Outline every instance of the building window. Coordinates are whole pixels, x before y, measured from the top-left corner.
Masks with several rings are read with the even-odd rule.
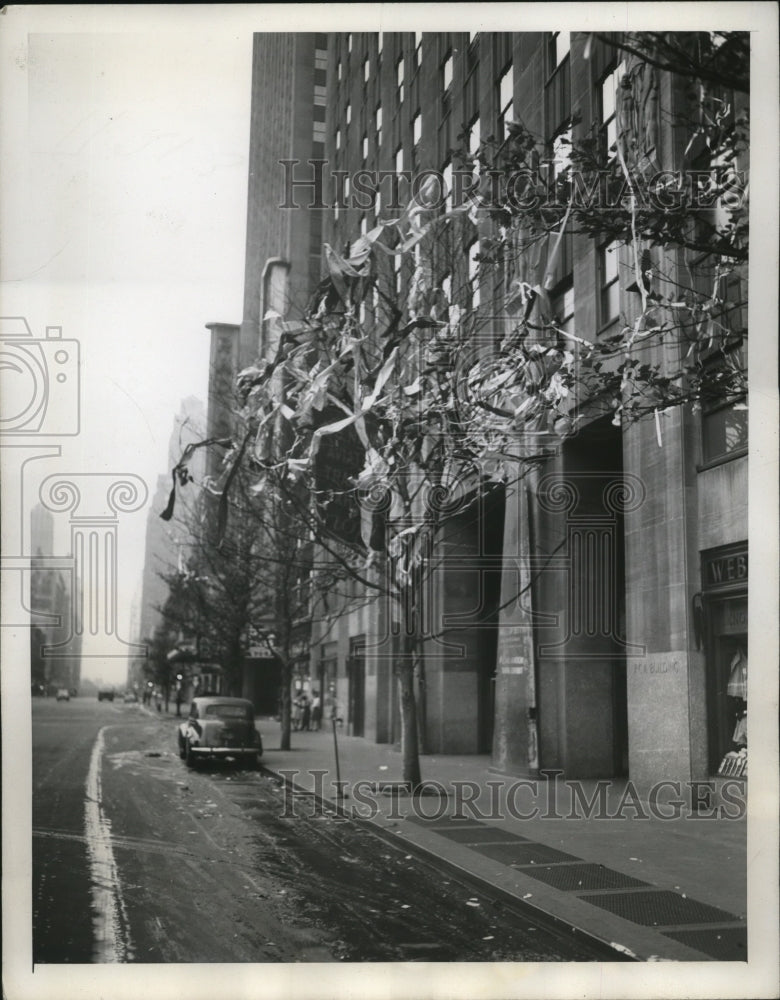
[[[450,211],[453,206],[453,170],[452,163],[449,159],[445,163],[442,169],[442,196],[444,200],[444,205],[445,211]]]
[[[504,72],[500,78],[498,86],[499,128],[501,138],[506,137],[506,124],[513,122],[513,106],[514,80],[513,67],[511,64]]]
[[[313,142],[324,144],[326,139],[326,123],[323,121],[313,121]]]
[[[481,142],[481,131],[479,114],[470,122],[469,131],[469,153],[474,162],[474,170],[479,171],[479,163],[477,157]]]
[[[625,72],[625,63],[621,62],[615,69],[608,73],[599,86],[601,132],[604,154],[608,160],[614,159],[617,154],[617,95],[620,82]]]
[[[367,220],[365,215],[361,215],[360,222],[360,232],[362,236],[365,236],[367,232]]]
[[[474,240],[468,248],[468,278],[471,297],[471,305],[473,309],[479,308],[480,300],[480,270],[477,258],[479,254],[480,247],[479,240]]]
[[[402,103],[404,98],[404,60],[401,56],[396,63],[396,80],[399,103]]]
[[[553,177],[556,179],[567,171],[571,165],[572,135],[572,128],[570,124],[568,128],[561,130],[554,136],[552,144],[553,148]]]
[[[571,283],[568,286],[560,290],[552,299],[552,308],[555,324],[557,328],[569,334],[574,334],[574,289]]]
[[[352,33],[348,33],[347,36],[347,49],[350,54],[352,50]]]
[[[337,62],[337,67],[336,65],[337,73],[337,80],[341,82],[342,76],[342,66],[340,58]]]
[[[338,127],[335,134],[335,146],[338,151],[341,147],[341,131]]]
[[[403,170],[403,147],[399,146],[396,151],[395,158],[395,168],[397,173],[401,173]]]
[[[452,51],[448,52],[442,65],[442,86],[445,91],[451,86],[453,75],[453,62]]]
[[[382,119],[382,107],[380,103],[376,109],[375,117],[376,125],[376,136],[377,146],[381,145]]]
[[[381,57],[383,49],[383,35],[381,32],[377,34],[377,53],[378,57]]]
[[[364,82],[368,82],[370,75],[370,61],[367,55],[363,63],[363,74]]]
[[[415,32],[415,64],[418,68],[421,64],[421,61],[422,51],[421,51],[423,36],[422,32]]]
[[[618,249],[619,245],[616,240],[599,247],[600,316],[600,326],[606,326],[619,316],[620,302]]]
[[[345,119],[348,126],[351,122],[352,114],[351,103],[348,103],[346,107]]]
[[[314,90],[314,102],[315,106],[325,107],[326,103],[326,86],[315,85]]]
[[[563,61],[569,55],[570,47],[570,32],[558,32],[551,33],[549,48],[550,72],[553,72]]]
[[[416,148],[421,141],[422,135],[422,121],[420,112],[419,111],[415,113],[412,122],[413,144]]]
[[[315,51],[315,70],[327,70],[327,51],[323,49],[317,48]]]
[[[719,352],[719,356],[707,362],[708,388],[702,402],[702,461],[707,464],[738,457],[746,452],[748,444],[748,414],[746,396],[742,394],[728,398],[723,389],[721,379],[731,384],[733,377],[728,372],[746,372],[746,344],[739,342],[724,352]]]
[[[362,138],[362,159],[365,161],[368,155],[368,137],[364,134]]]
[[[448,304],[451,302],[452,284],[451,274],[447,272],[442,276],[441,283],[441,289]]]

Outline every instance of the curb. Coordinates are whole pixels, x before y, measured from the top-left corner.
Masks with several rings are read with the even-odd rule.
[[[596,951],[602,953],[604,962],[638,962],[644,959],[590,931],[585,930],[519,897],[422,845],[406,840],[400,845],[398,835],[387,830],[374,821],[362,818],[363,827],[392,847],[413,855],[419,860],[431,867],[455,877],[457,881],[481,892],[487,897],[497,899],[505,906],[525,918],[531,918],[541,924],[551,925],[558,933],[568,936],[576,935]],[[284,786],[317,802],[323,809],[344,819],[361,822],[361,817],[352,816],[352,811],[343,805],[309,790],[296,785],[291,779],[284,777],[267,765],[261,762],[259,771],[277,780]]]

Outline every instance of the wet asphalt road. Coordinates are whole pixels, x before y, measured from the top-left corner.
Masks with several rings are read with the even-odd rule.
[[[35,963],[133,962],[492,961],[593,961],[587,945],[514,912],[378,838],[361,823],[325,815],[308,805],[293,819],[282,818],[284,792],[276,780],[264,774],[220,764],[189,771],[176,753],[175,722],[145,715],[138,706],[79,699],[66,703],[33,700],[33,957]],[[85,793],[95,741],[102,730],[102,751],[98,763],[101,828],[113,857],[90,848],[85,825]],[[266,748],[266,761],[271,764],[274,750]]]

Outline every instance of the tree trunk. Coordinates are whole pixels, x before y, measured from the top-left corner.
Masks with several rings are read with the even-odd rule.
[[[427,696],[426,685],[424,648],[422,637],[413,636],[414,648],[413,668],[417,681],[417,696],[416,717],[419,753],[423,754],[427,752],[426,745]]]
[[[416,699],[414,689],[414,637],[405,636],[403,642],[403,653],[398,672],[400,701],[403,780],[411,785],[412,789],[416,789],[421,783]]]
[[[292,668],[289,658],[285,658],[282,663],[281,678],[281,709],[280,732],[280,750],[290,750],[291,746],[291,701]]]

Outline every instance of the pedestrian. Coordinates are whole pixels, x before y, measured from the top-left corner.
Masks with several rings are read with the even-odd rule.
[[[314,691],[311,709],[311,715],[312,729],[316,731],[320,731],[322,714],[321,703],[318,691]]]
[[[301,726],[302,730],[308,730],[310,726],[310,702],[305,692],[301,692],[301,708],[302,712],[301,719]]]
[[[300,730],[302,721],[302,710],[301,695],[297,694],[292,703],[292,728],[296,731]]]

